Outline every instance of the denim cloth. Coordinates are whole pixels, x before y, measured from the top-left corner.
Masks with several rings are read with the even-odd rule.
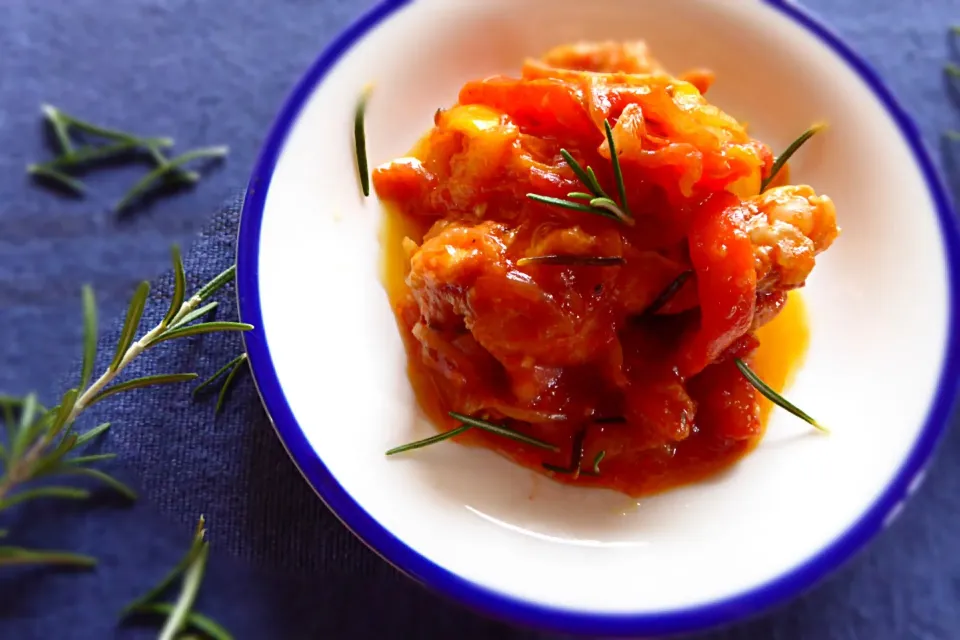
[[[139,279],[163,272],[170,242],[184,241],[190,287],[205,281],[233,262],[240,201],[233,199],[211,216],[202,215],[245,179],[263,135],[286,90],[327,40],[369,3],[294,0],[202,1],[177,0],[57,1],[4,0],[0,14],[0,260],[0,390],[19,394],[35,388],[49,404],[78,376],[80,283],[95,284],[102,316],[99,370],[111,356],[127,299]],[[355,540],[320,503],[289,460],[266,419],[248,373],[242,373],[221,415],[214,415],[215,393],[192,399],[189,384],[134,391],[94,407],[80,420],[83,428],[108,419],[114,427],[95,447],[120,454],[111,470],[141,491],[133,505],[104,490],[89,502],[37,502],[3,515],[0,526],[11,530],[10,543],[90,553],[100,560],[92,572],[27,568],[0,572],[0,640],[155,638],[157,625],[117,625],[117,612],[149,587],[186,551],[197,515],[206,515],[212,552],[198,607],[244,639],[371,638],[535,638],[539,635],[479,617],[407,580]],[[954,429],[946,438],[926,482],[897,521],[862,554],[809,594],[763,617],[700,637],[711,639],[943,639],[960,637],[960,443]],[[90,174],[92,197],[74,202],[32,187],[23,177],[23,164],[45,156],[35,109],[44,100],[100,123],[182,138],[179,148],[227,142],[234,148],[230,158],[194,190],[148,204],[122,218],[106,209],[140,173],[124,168]],[[946,37],[947,25],[960,22],[956,0],[897,3],[880,0],[808,0],[881,72],[917,119],[929,144],[940,151],[944,172],[955,188],[960,184],[952,150],[940,144],[940,131],[960,124],[940,69],[952,52]],[[212,335],[163,344],[134,363],[128,376],[191,370],[207,376],[242,350],[238,335]],[[172,283],[168,273],[155,279],[143,326],[155,324],[163,314]],[[236,319],[232,286],[219,295],[218,319]]]

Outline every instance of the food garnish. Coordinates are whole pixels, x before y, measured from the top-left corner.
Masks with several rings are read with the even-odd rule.
[[[362,193],[365,197],[370,195],[370,180],[366,146],[365,123],[365,111],[374,87],[371,83],[364,87],[359,98],[355,109],[354,126],[355,156]]]
[[[618,220],[630,226],[634,224],[633,217],[627,204],[625,187],[611,127],[605,119],[604,123],[611,156],[611,164],[621,202],[620,206],[602,189],[592,168],[588,166],[585,170],[566,149],[561,148],[560,153],[573,172],[590,193],[578,192],[568,192],[568,198],[588,201],[588,206],[552,197],[529,193],[527,197],[535,201],[578,211],[595,214]]]
[[[823,432],[830,432],[827,428],[821,425],[808,414],[797,407],[778,393],[757,376],[743,360],[738,358],[735,361],[737,367],[747,380],[765,397],[775,404],[819,430]]]
[[[804,132],[788,146],[786,150],[776,159],[769,175],[763,182],[761,186],[761,192],[766,191],[768,187],[773,181],[792,156],[812,137],[826,128],[826,124],[820,123],[812,126]]]
[[[505,426],[496,424],[483,419],[477,418],[454,412],[449,412],[449,416],[461,422],[461,426],[446,432],[418,441],[397,447],[388,451],[386,455],[392,455],[428,446],[459,435],[471,429],[475,428],[522,443],[550,451],[560,451],[556,446],[524,434]]]

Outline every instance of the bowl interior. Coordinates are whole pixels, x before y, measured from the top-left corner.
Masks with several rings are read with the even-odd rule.
[[[851,67],[785,14],[760,2],[581,0],[418,0],[390,17],[349,49],[312,92],[284,143],[265,198],[257,266],[263,331],[284,396],[308,442],[336,482],[375,520],[418,554],[468,581],[525,601],[576,611],[639,614],[685,609],[747,592],[806,562],[857,522],[895,476],[920,435],[938,385],[946,347],[949,297],[946,258],[933,202],[908,145],[891,118]],[[717,72],[710,99],[751,126],[753,133],[779,151],[814,121],[827,120],[830,130],[812,140],[793,163],[793,181],[809,183],[836,200],[844,235],[820,261],[805,293],[812,333],[806,362],[787,395],[834,430],[825,438],[783,412],[775,412],[762,445],[738,466],[710,481],[638,501],[610,492],[562,487],[482,451],[447,443],[388,460],[386,449],[434,432],[419,412],[407,381],[404,352],[379,275],[381,206],[359,196],[353,161],[352,121],[355,99],[369,80],[377,84],[366,115],[368,148],[372,166],[404,154],[431,123],[435,109],[452,104],[463,81],[498,73],[517,73],[522,58],[574,39],[647,39],[656,55],[676,72],[703,65]]]

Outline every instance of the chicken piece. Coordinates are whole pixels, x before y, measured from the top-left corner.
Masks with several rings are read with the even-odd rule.
[[[511,234],[505,225],[489,222],[474,226],[440,222],[431,229],[420,248],[412,255],[407,283],[421,313],[423,322],[432,329],[455,330],[463,326],[463,318],[471,313],[465,295],[479,278],[485,275],[504,278],[507,268],[505,257],[506,247],[505,239]]]
[[[828,196],[818,196],[810,186],[802,185],[773,188],[745,202],[748,212],[745,222],[746,231],[754,247],[754,260],[758,283],[758,292],[777,290],[783,291],[802,287],[814,266],[816,256],[830,247],[839,234],[834,203]]]
[[[505,255],[517,232],[500,223],[486,222],[473,226],[458,222],[436,224],[413,257],[407,282],[413,297],[420,308],[423,322],[433,329],[449,330],[464,327],[473,334],[474,339],[509,370],[532,363],[545,366],[570,366],[589,362],[616,340],[615,327],[607,304],[584,297],[568,286],[554,294],[546,290],[528,273],[516,267]]]

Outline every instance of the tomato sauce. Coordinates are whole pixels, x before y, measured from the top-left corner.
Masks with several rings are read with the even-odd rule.
[[[460,424],[447,414],[452,411],[500,424],[555,447],[549,450],[475,428],[457,437],[458,442],[486,447],[560,482],[610,488],[638,497],[702,479],[732,465],[759,442],[771,407],[736,368],[740,358],[774,389],[782,389],[800,362],[808,340],[804,309],[796,290],[803,286],[818,254],[830,245],[838,233],[832,202],[809,187],[788,185],[785,171],[761,194],[761,184],[772,172],[773,152],[702,96],[714,79],[706,71],[691,72],[686,80],[668,75],[639,43],[560,46],[537,61],[526,62],[521,79],[494,77],[465,84],[454,107],[436,112],[435,125],[407,156],[380,167],[373,172],[373,185],[386,210],[382,237],[384,283],[408,353],[411,384],[424,411],[445,432]],[[613,210],[582,206],[584,189],[609,195]],[[542,198],[579,199],[580,208],[559,206]],[[596,185],[583,182],[588,166]],[[584,262],[603,257],[603,266]],[[541,260],[559,256],[559,264]]]

